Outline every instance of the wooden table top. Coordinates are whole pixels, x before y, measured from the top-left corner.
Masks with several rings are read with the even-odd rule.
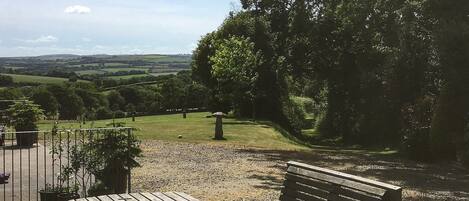
[[[94,197],[84,198],[73,200],[76,201],[198,201],[200,200],[196,199],[189,195],[184,193],[178,192],[167,192],[163,193],[159,192],[154,192],[156,193],[138,193],[122,194],[116,195],[118,194]]]

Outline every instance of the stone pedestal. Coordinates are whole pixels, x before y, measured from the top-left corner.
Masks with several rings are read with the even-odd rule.
[[[222,121],[224,114],[221,112],[216,112],[218,113],[214,113],[213,116],[216,117],[215,134],[215,140],[224,140],[223,133],[223,125]]]

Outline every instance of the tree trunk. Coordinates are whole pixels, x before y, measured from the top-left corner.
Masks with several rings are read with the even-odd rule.
[[[445,161],[457,159],[457,155],[463,151],[464,147],[464,131],[467,123],[466,120],[466,116],[469,108],[468,106],[469,102],[468,95],[460,92],[464,92],[464,90],[456,90],[448,85],[443,88],[443,89],[439,99],[437,107],[432,121],[430,134],[431,138],[431,144],[433,155],[435,160],[440,160]]]

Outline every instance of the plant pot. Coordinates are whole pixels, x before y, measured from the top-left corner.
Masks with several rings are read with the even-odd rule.
[[[117,194],[124,193],[126,192],[127,188],[128,171],[127,171],[121,166],[117,164],[114,164],[107,168],[105,168],[103,176],[104,176],[103,181],[108,188],[109,188]]]
[[[36,133],[23,133],[19,134],[16,134],[16,136],[17,146],[24,147],[31,147],[36,143],[38,138],[38,134]]]
[[[57,192],[53,192],[43,191],[38,192],[40,193],[40,200],[43,201],[58,201],[58,195],[61,193]]]
[[[60,193],[59,195],[58,193],[57,200],[58,201],[67,201],[80,198],[80,196],[76,193]]]

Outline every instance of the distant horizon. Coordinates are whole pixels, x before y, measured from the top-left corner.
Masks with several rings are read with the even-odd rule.
[[[84,55],[78,54],[71,54],[65,53],[59,54],[61,53],[57,54],[50,54],[36,55],[16,56],[0,56],[0,58],[19,58],[38,57],[57,56],[76,56],[80,57],[95,56],[141,56],[152,55],[171,56],[190,56],[193,54],[191,53],[171,53],[167,54],[163,53],[159,53],[131,54],[82,54]]]
[[[63,1],[45,0],[41,1],[27,0],[1,0],[0,6],[0,57],[33,57],[45,55],[67,54],[82,55],[97,55],[101,54],[118,55],[165,54],[169,55],[182,54],[191,54],[201,37],[210,32],[214,31],[223,21],[231,10],[239,9],[239,2],[235,0],[220,0],[216,1],[202,0],[141,0],[137,1],[115,0],[109,0],[95,1],[91,0],[69,1]]]

